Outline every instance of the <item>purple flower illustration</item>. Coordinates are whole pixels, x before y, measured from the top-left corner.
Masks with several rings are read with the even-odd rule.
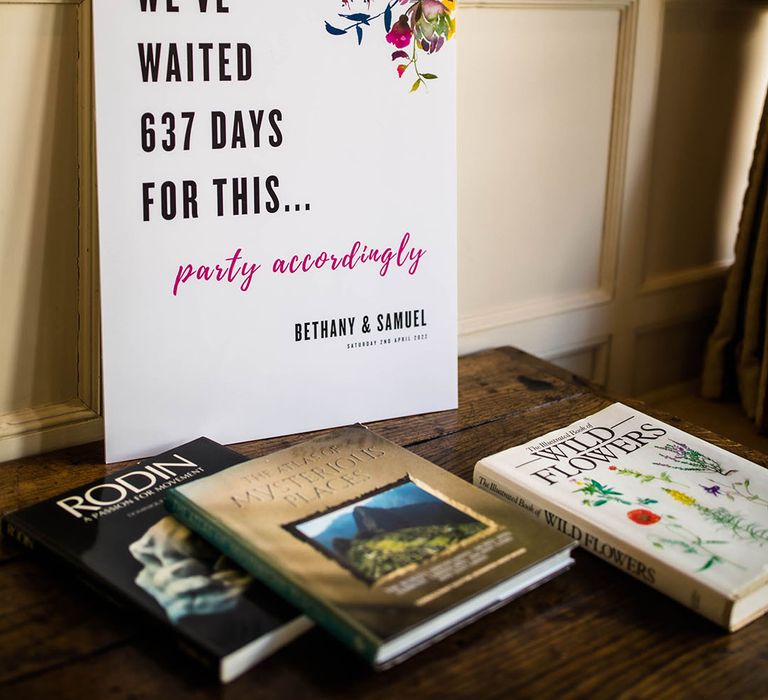
[[[699,452],[682,442],[671,440],[670,443],[659,448],[659,456],[667,462],[654,462],[656,466],[668,467],[685,471],[691,471],[715,473],[726,476],[738,471],[734,469],[725,470],[718,461],[712,457]]]
[[[702,485],[700,485],[706,492],[714,496],[718,496],[722,493],[720,485],[714,485],[709,487]]]

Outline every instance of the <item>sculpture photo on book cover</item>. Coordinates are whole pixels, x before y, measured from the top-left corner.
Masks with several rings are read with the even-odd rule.
[[[332,509],[323,511],[284,526],[290,532],[310,544],[371,585],[382,585],[413,571],[421,564],[451,553],[499,530],[495,523],[465,506],[454,502],[407,478],[381,488]]]
[[[1,527],[4,535],[71,571],[102,594],[128,608],[132,616],[142,617],[179,646],[213,670],[222,682],[229,682],[312,626],[309,620],[164,511],[161,499],[172,484],[188,483],[245,461],[245,457],[204,437],[128,466],[92,482],[3,516]]]
[[[252,577],[231,562],[203,540],[173,518],[168,516],[155,523],[136,541],[129,545],[130,554],[144,566],[135,578],[135,583],[155,599],[162,607],[172,622],[177,623],[181,618],[191,615],[212,615],[232,610],[253,581]]]

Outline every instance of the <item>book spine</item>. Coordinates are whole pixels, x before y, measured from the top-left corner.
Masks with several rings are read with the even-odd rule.
[[[0,521],[0,533],[3,540],[11,540],[28,550],[35,550],[35,545],[33,539],[15,524],[9,521],[7,517],[3,517]]]
[[[260,557],[234,534],[197,508],[194,503],[176,490],[172,490],[165,496],[165,507],[175,517],[233,561],[249,572],[294,606],[304,612],[317,623],[343,642],[365,657],[374,665],[377,646],[367,635],[344,623],[332,609],[314,597]]]
[[[554,528],[576,539],[583,548],[688,607],[719,625],[729,629],[733,603],[723,595],[678,571],[660,559],[643,553],[602,528],[539,496],[534,492],[505,477],[481,462],[475,466],[473,478],[474,485],[510,502]]]

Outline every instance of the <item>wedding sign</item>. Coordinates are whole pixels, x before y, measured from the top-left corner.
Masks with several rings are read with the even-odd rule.
[[[456,359],[455,8],[450,0],[305,0],[301,2],[237,0],[93,0],[106,448],[107,462],[153,454],[202,435],[227,443],[456,407],[457,403]]]

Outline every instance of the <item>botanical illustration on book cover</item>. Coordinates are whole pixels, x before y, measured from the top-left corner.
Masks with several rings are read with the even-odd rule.
[[[668,562],[722,589],[738,591],[748,582],[768,573],[768,474],[762,467],[618,403],[591,417],[519,448],[503,472],[554,502],[645,551],[658,553]]]

